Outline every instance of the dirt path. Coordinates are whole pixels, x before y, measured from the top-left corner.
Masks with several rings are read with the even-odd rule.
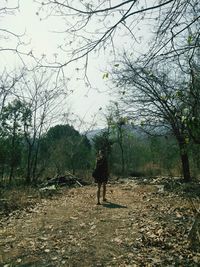
[[[38,205],[28,211],[15,214],[7,218],[2,218],[0,227],[0,266],[8,267],[15,266],[83,266],[87,267],[94,266],[164,266],[199,266],[200,254],[189,250],[187,238],[193,219],[193,214],[189,207],[188,201],[171,193],[159,193],[157,187],[150,185],[138,185],[132,182],[130,183],[108,185],[107,197],[110,202],[104,203],[100,206],[95,205],[96,187],[90,186],[67,190],[63,190],[61,195],[43,201]]]

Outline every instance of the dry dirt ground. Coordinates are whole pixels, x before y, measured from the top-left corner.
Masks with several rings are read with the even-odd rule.
[[[50,199],[44,199],[35,206],[20,212],[15,211],[8,216],[2,216],[0,223],[0,266],[8,267],[15,266],[65,266],[82,267],[115,266],[119,267],[138,266],[200,266],[200,253],[192,250],[189,246],[188,235],[194,218],[194,214],[188,199],[169,192],[163,191],[154,185],[137,184],[133,181],[120,183],[109,184],[107,190],[108,201],[99,206],[96,203],[96,186],[87,186],[79,188],[64,189]]]

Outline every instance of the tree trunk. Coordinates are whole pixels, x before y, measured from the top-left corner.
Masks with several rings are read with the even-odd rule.
[[[121,157],[122,170],[121,168],[121,171],[123,175],[125,171],[125,166],[124,153],[123,146],[120,142]]]
[[[28,151],[27,164],[27,171],[26,178],[26,182],[28,185],[31,181],[31,161],[32,151],[32,147],[29,143]]]
[[[35,140],[35,132],[32,139],[32,141],[28,134],[28,128],[25,128],[25,124],[24,126],[24,135],[27,143],[28,153],[27,158],[26,175],[26,183],[29,184],[31,183],[31,174],[33,167],[33,163],[34,157],[33,153]]]
[[[71,166],[72,174],[75,175],[75,166],[73,157],[72,155],[71,162]]]
[[[36,183],[38,178],[36,175],[37,166],[38,160],[39,147],[39,143],[40,141],[38,138],[38,141],[36,149],[34,162],[33,166],[32,177],[32,181]]]
[[[14,117],[13,128],[12,138],[11,147],[11,154],[10,167],[9,182],[10,184],[11,182],[13,177],[14,171],[14,162],[15,152],[16,154],[15,150],[15,146],[16,132],[16,120],[17,120],[16,116]]]
[[[123,141],[123,137],[121,125],[118,129],[118,141],[121,152],[121,166],[122,164],[121,168],[122,166],[121,170],[123,176],[124,175],[125,169],[125,163],[124,156]]]
[[[3,181],[4,176],[5,164],[3,162],[1,170],[1,178]]]
[[[185,182],[189,182],[191,181],[190,170],[189,163],[188,154],[186,153],[182,154],[181,155],[182,167],[184,180]]]
[[[180,150],[181,156],[182,167],[184,182],[189,182],[191,181],[190,168],[188,155],[185,145],[181,143],[179,143]]]

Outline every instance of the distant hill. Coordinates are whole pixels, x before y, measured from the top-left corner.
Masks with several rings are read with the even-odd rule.
[[[86,137],[87,137],[89,141],[93,141],[91,140],[97,135],[101,134],[105,129],[106,128],[102,129],[96,129],[86,132]]]
[[[144,139],[145,138],[148,136],[142,129],[142,128],[138,126],[126,125],[123,127],[129,132],[136,136],[136,137]],[[100,135],[102,132],[106,130],[106,128],[102,128],[104,129],[95,129],[90,131],[86,133],[87,138],[91,141],[92,141],[92,140],[96,135]]]

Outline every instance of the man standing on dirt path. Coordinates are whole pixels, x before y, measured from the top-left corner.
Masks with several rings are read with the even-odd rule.
[[[98,154],[97,155],[96,162],[96,166],[94,171],[93,172],[92,176],[94,177],[95,181],[97,184],[97,205],[100,205],[100,195],[101,187],[103,184],[103,201],[106,201],[106,185],[108,181],[109,174],[108,169],[108,163],[107,158],[105,152],[106,151],[99,150]]]

